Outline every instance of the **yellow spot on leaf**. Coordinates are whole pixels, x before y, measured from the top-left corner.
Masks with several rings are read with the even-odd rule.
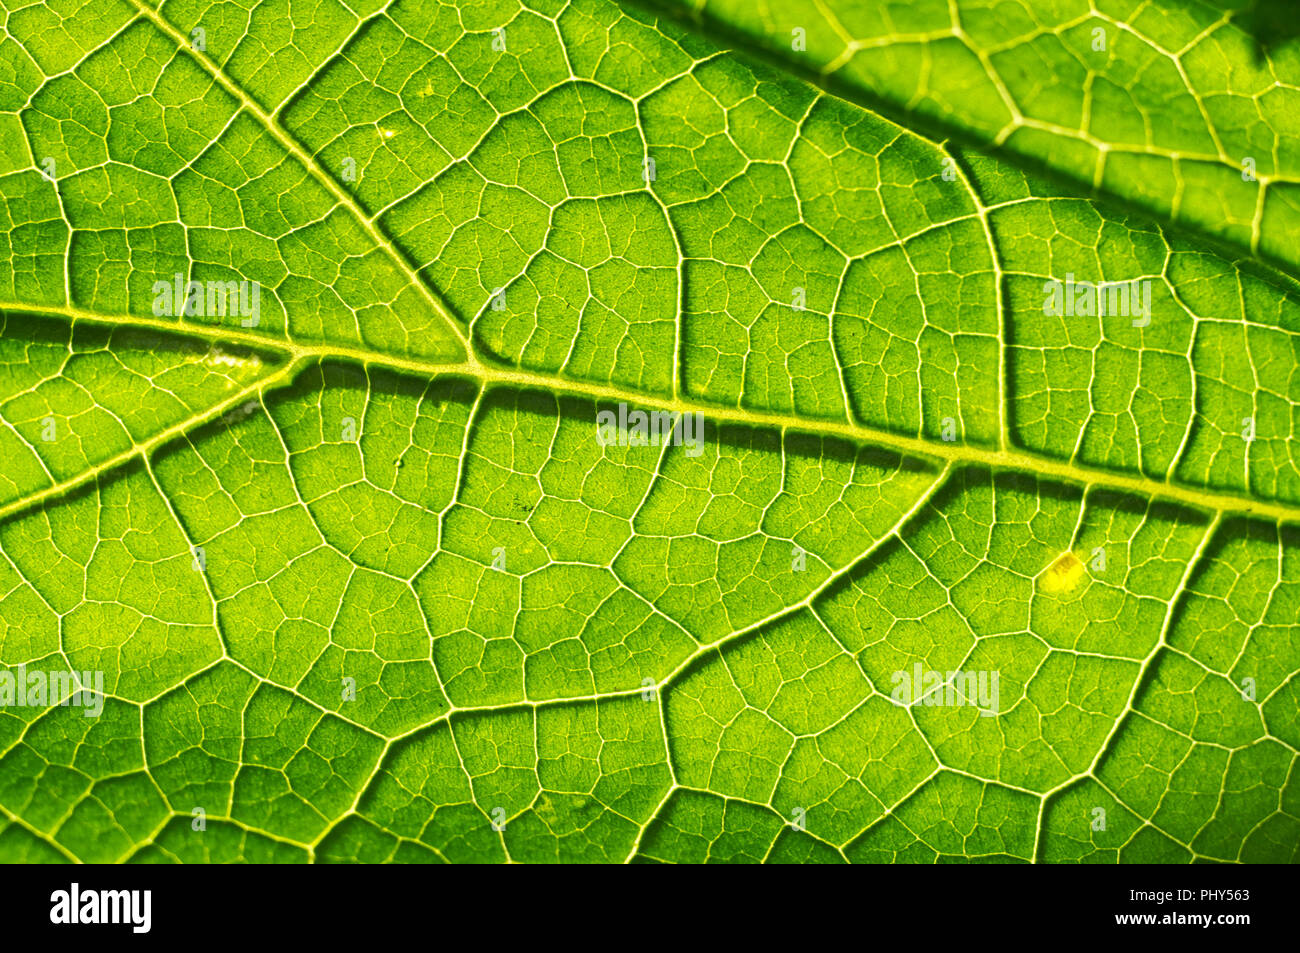
[[[1071,552],[1065,552],[1039,575],[1039,585],[1042,591],[1049,593],[1064,593],[1072,591],[1084,576],[1085,570],[1083,562]]]
[[[219,345],[213,345],[202,358],[202,362],[207,366],[214,369],[220,369],[229,368],[256,371],[260,369],[261,361],[256,355],[239,356],[225,352]]]

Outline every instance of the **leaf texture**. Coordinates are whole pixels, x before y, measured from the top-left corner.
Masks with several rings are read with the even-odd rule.
[[[1293,244],[1294,54],[1281,49],[1256,62],[1237,21],[1199,6],[943,3],[735,4],[657,14],[600,0],[235,3],[5,0],[0,59],[0,216],[0,662],[8,671],[102,673],[106,698],[98,718],[70,705],[0,706],[0,859],[105,862],[604,862],[1269,861],[1300,858],[1300,478],[1293,435],[1300,417],[1300,293]],[[1044,283],[1066,277],[1149,286],[1150,317],[1044,314]],[[157,282],[258,282],[261,316],[158,314]],[[697,443],[640,445],[598,440],[597,420],[629,409],[704,416]],[[899,703],[893,687],[911,671],[998,673],[990,703]],[[1117,36],[1100,64],[1079,46],[1096,19]],[[777,50],[795,25],[807,30],[807,51]],[[1259,155],[1254,184],[1235,165],[1246,148]]]

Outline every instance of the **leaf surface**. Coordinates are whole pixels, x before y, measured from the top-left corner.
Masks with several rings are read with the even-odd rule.
[[[1300,740],[1300,475],[1294,455],[1300,294],[1271,211],[1248,233],[1107,179],[1090,195],[974,121],[961,148],[945,142],[913,90],[895,108],[809,83],[836,55],[819,40],[789,73],[717,46],[762,23],[709,7],[704,33],[602,0],[555,3],[229,4],[70,3],[6,8],[0,136],[13,143],[0,187],[6,242],[0,252],[0,662],[9,670],[103,672],[103,714],[64,705],[0,707],[0,858],[90,861],[1295,861],[1300,829],[1294,762]],[[1044,282],[1065,278],[1150,284],[1151,318],[1044,315]],[[156,313],[157,286],[177,276],[203,282],[258,281],[261,316]],[[698,443],[638,446],[597,440],[599,414],[630,409],[705,415]],[[998,673],[990,702],[897,703],[898,674]],[[887,55],[934,57],[920,21],[887,23]],[[1041,43],[972,35],[967,50],[1001,42],[1021,65]],[[1282,148],[1263,204],[1288,194]],[[1206,37],[1238,62],[1229,23]],[[1145,19],[1123,35],[1161,39]]]

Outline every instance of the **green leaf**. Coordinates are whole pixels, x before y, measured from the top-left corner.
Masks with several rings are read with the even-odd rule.
[[[1300,858],[1300,463],[1300,288],[1292,244],[1295,53],[1285,42],[1260,52],[1237,19],[1193,3],[1088,4],[864,3],[710,5],[664,18],[602,0],[261,4],[63,0],[5,9],[0,75],[0,460],[0,860],[108,862],[499,861],[1294,861]],[[1045,293],[1065,278],[1151,289],[1149,313],[1047,314]],[[607,440],[635,412],[675,415],[676,440]],[[1092,60],[1084,40],[1095,18],[1113,32],[1105,59]],[[40,699],[4,692],[19,680],[49,688]],[[1233,163],[1258,152],[1254,184]],[[781,48],[798,25],[807,50]],[[1006,130],[1008,99],[1026,121]]]
[[[654,5],[779,62],[848,99],[1050,172],[1077,187],[1145,211],[1229,247],[1232,253],[1264,257],[1296,273],[1300,254],[1291,238],[1300,223],[1300,50],[1293,5],[1287,0],[1043,0],[990,3],[986,0],[783,0],[779,3],[744,0],[649,0]]]

